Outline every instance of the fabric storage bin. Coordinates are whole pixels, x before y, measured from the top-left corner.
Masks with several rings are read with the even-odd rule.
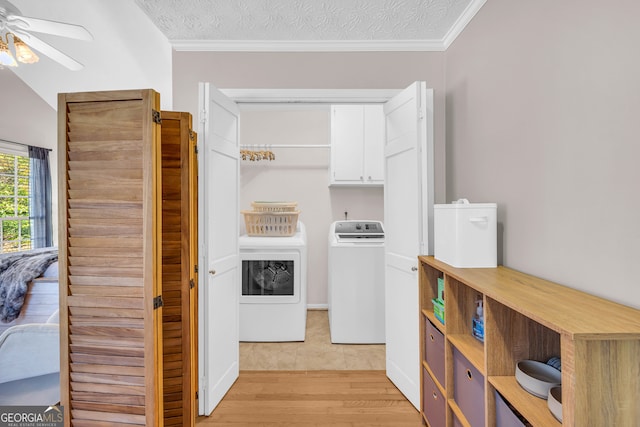
[[[430,427],[445,427],[446,421],[446,401],[434,381],[424,367],[423,370],[423,412],[428,422]]]
[[[493,203],[469,203],[465,199],[464,203],[440,204],[434,205],[434,258],[455,267],[466,268],[489,268],[497,266],[497,205]]]
[[[526,427],[525,425],[518,417],[509,407],[500,394],[495,390],[496,412],[496,427]]]
[[[484,400],[485,395],[484,388],[484,377],[454,346],[453,353],[454,400],[466,418],[471,427],[483,427],[485,415]]]
[[[445,387],[445,364],[444,341],[444,335],[426,318],[425,354],[425,359],[436,379],[443,388]]]

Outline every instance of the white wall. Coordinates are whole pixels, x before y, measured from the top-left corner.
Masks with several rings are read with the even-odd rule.
[[[0,139],[41,147],[53,149],[50,153],[50,163],[52,183],[52,218],[54,230],[53,237],[56,244],[58,240],[58,188],[57,179],[58,175],[57,154],[57,112],[45,102],[22,81],[8,69],[2,69],[0,73],[0,92],[2,96],[0,103]]]
[[[129,0],[64,0],[48,1],[12,0],[25,16],[35,17],[83,25],[93,36],[93,41],[83,41],[42,34],[42,39],[84,65],[83,70],[71,71],[42,54],[38,63],[30,65],[21,65],[13,70],[24,81],[52,107],[57,108],[57,93],[137,89],[153,89],[161,94],[161,107],[169,111],[172,106],[172,49],[167,39],[134,2]]]
[[[310,53],[198,52],[173,52],[173,110],[190,112],[196,119],[198,110],[198,82],[208,82],[221,89],[395,89],[403,89],[418,80],[427,81],[427,87],[434,88],[435,104],[434,126],[435,164],[435,196],[437,202],[443,202],[445,198],[445,106],[444,74],[444,52],[336,52]]]
[[[436,202],[466,197],[474,201],[498,202],[501,231],[500,261],[505,265],[640,308],[640,287],[635,285],[640,272],[640,224],[636,220],[640,207],[637,185],[640,181],[639,150],[640,121],[635,117],[640,109],[640,60],[636,52],[640,29],[633,18],[640,15],[640,2],[622,0],[614,7],[592,0],[578,4],[548,0],[522,3],[505,0],[488,1],[446,53],[438,53],[200,53],[174,52],[173,59],[173,109],[192,112],[197,121],[197,82],[206,80],[221,88],[403,88],[415,80],[424,80],[435,89]],[[0,138],[35,143],[40,139],[54,148],[56,135],[55,112],[46,107],[7,70],[0,70],[0,86],[3,90]],[[357,201],[346,189],[330,197],[333,217],[343,209],[336,197]],[[364,196],[354,210],[363,209],[369,202]],[[28,138],[42,132],[45,137]]]
[[[272,148],[277,158],[273,161],[241,161],[240,200],[241,209],[251,210],[251,202],[256,200],[279,201],[296,201],[301,212],[299,219],[305,224],[308,238],[308,305],[317,306],[327,305],[327,273],[328,233],[331,222],[344,218],[344,210],[348,211],[350,219],[383,219],[383,193],[381,188],[341,188],[329,187],[329,148]],[[325,145],[330,143],[330,117],[328,107],[316,107],[312,109],[296,106],[269,110],[245,111],[241,113],[240,125],[241,144]]]
[[[504,265],[632,306],[640,308],[640,220],[639,182],[640,136],[640,58],[638,54],[640,3],[632,0],[621,0],[611,4],[594,0],[579,2],[491,0],[487,3],[446,53],[447,113],[447,200],[465,197],[471,200],[499,203],[498,218],[503,230],[501,260]]]
[[[362,53],[246,53],[174,52],[173,64],[174,86],[174,110],[190,112],[197,120],[198,82],[206,81],[221,89],[249,89],[253,88],[276,89],[403,89],[417,80],[426,80],[428,85],[435,89],[436,200],[444,200],[444,56],[441,52],[425,53],[372,52]],[[364,219],[383,220],[383,189],[328,188],[329,151],[320,149],[280,149],[276,150],[277,160],[269,165],[243,163],[241,181],[241,208],[248,208],[252,199],[297,199],[302,211],[301,219],[306,224],[309,237],[309,304],[327,304],[327,243],[329,226],[332,221],[343,219],[345,209],[349,212],[349,219]],[[299,144],[317,140],[319,144],[327,143],[329,136],[328,114],[322,123],[319,118],[304,113],[290,121],[288,117],[249,115],[243,112],[241,116],[241,143],[250,143],[255,136],[256,143],[264,143],[267,138]],[[307,136],[305,125],[325,129],[326,135]],[[302,126],[289,127],[298,120]],[[254,137],[248,132],[255,125]],[[295,136],[300,131],[302,138]]]

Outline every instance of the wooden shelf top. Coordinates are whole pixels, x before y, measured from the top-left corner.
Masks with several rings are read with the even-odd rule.
[[[424,310],[423,308],[422,313],[441,333],[446,334],[446,326],[442,323],[440,321],[435,315],[433,312],[425,309]]]
[[[448,275],[494,300],[519,312],[537,322],[559,333],[568,335],[574,339],[640,339],[640,310],[623,305],[502,266],[495,268],[455,268],[430,256],[420,256],[418,260]],[[585,312],[592,315],[585,316]]]
[[[486,373],[484,359],[485,361],[484,346],[481,342],[469,335],[461,334],[450,334],[446,337],[456,349],[467,358],[476,369],[484,376]]]

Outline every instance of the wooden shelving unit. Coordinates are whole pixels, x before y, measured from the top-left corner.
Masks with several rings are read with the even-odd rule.
[[[422,256],[420,260],[421,357],[424,375],[429,375],[446,397],[446,427],[461,425],[475,427],[482,424],[468,420],[456,395],[454,376],[454,351],[468,360],[484,377],[484,396],[476,396],[484,401],[484,426],[496,425],[496,390],[532,427],[576,426],[581,427],[610,425],[637,427],[640,412],[640,311],[532,276],[503,267],[491,268],[454,268],[429,256]],[[562,361],[563,423],[558,422],[548,410],[546,401],[530,394],[519,385],[515,378],[515,364],[522,359],[545,361],[554,356],[560,356]],[[445,384],[440,384],[426,361],[425,350],[425,323],[428,319],[445,337]],[[434,317],[431,299],[436,295],[438,276],[445,280],[445,324]],[[470,332],[477,299],[483,300],[485,334],[484,343],[475,339]],[[430,415],[422,409],[423,417],[430,427],[443,427],[430,424]]]

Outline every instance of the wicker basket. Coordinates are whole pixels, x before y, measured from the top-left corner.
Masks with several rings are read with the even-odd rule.
[[[296,212],[297,208],[297,202],[273,202],[256,201],[252,202],[253,212],[285,212],[292,213]]]
[[[281,237],[294,235],[296,231],[299,211],[287,212],[270,212],[240,211],[244,216],[247,236],[262,236]]]

